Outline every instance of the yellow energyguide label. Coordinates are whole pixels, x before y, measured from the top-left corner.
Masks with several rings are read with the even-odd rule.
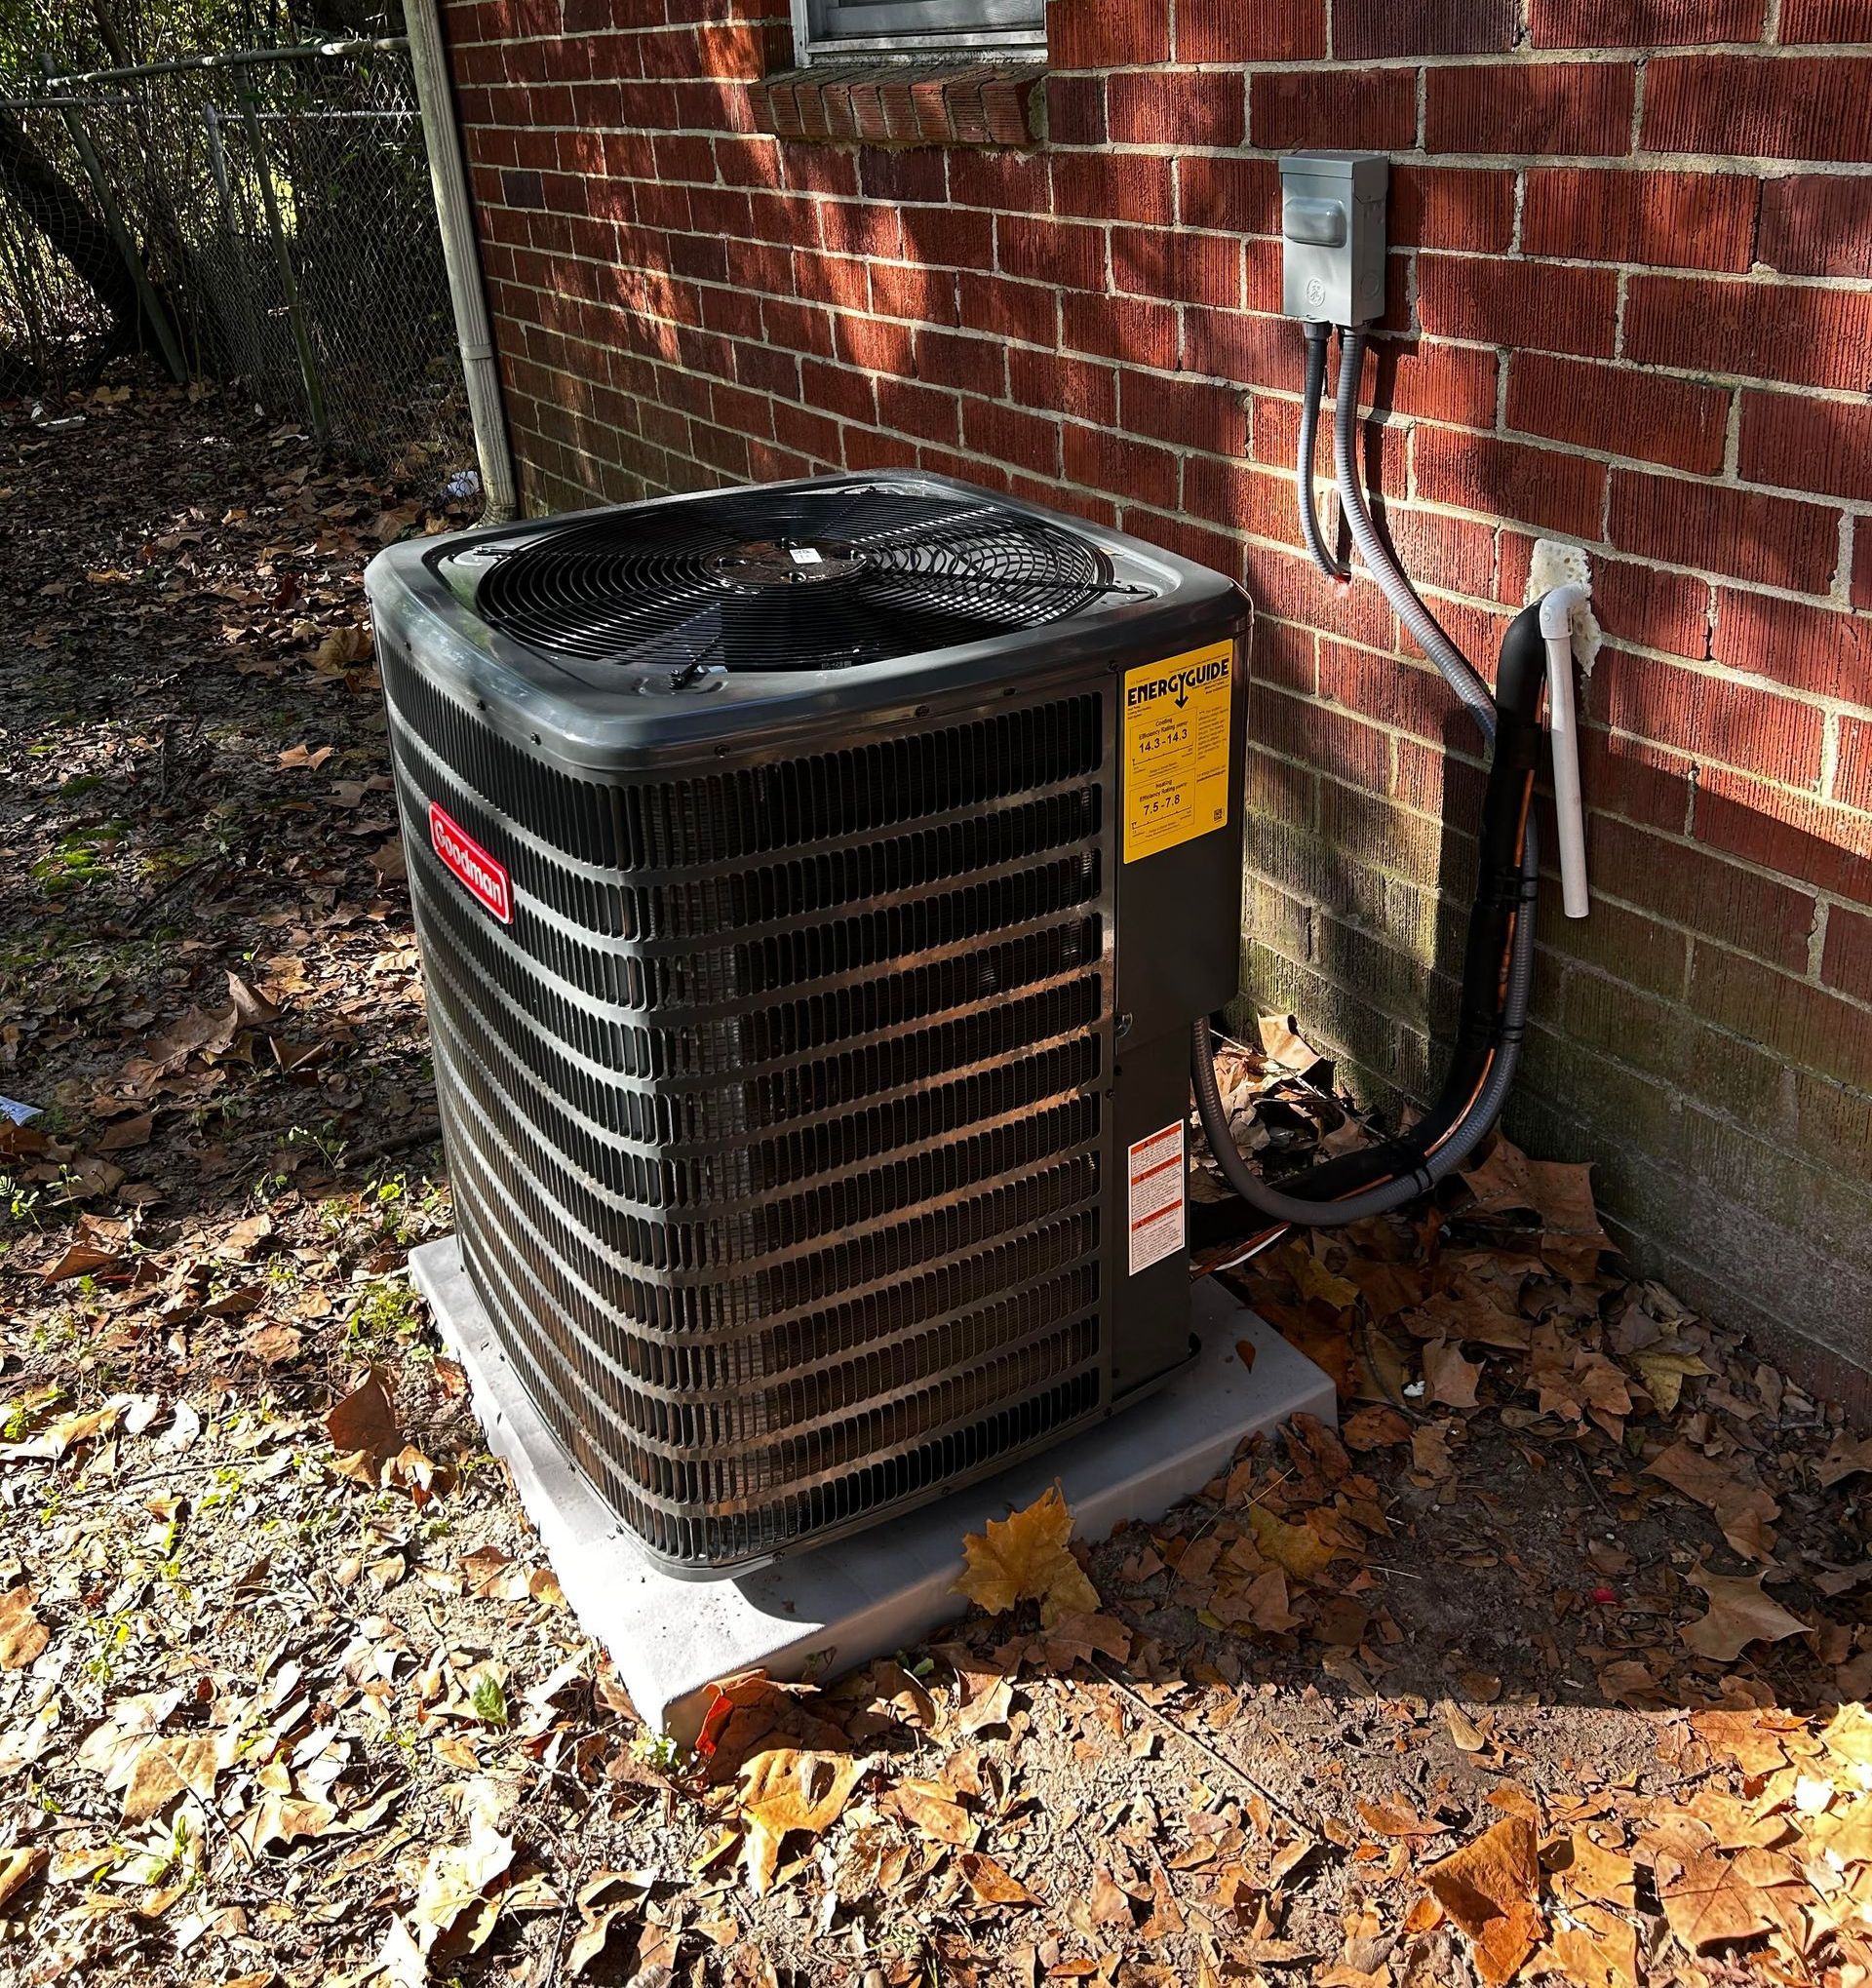
[[[1225,641],[1169,659],[1133,668],[1124,677],[1123,758],[1125,786],[1123,862],[1129,863],[1156,854],[1227,825],[1229,799],[1230,705],[1235,658],[1233,641]]]

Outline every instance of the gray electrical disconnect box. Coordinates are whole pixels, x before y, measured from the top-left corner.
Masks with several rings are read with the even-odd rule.
[[[1346,326],[1369,323],[1383,314],[1385,290],[1385,216],[1389,160],[1379,154],[1330,150],[1293,153],[1282,159],[1283,309],[1291,317]]]

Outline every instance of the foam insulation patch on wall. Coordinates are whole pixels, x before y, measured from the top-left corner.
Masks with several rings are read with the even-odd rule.
[[[1534,545],[1523,602],[1532,604],[1559,586],[1572,584],[1591,588],[1590,562],[1581,547],[1542,536]],[[1571,619],[1572,648],[1583,673],[1590,674],[1603,641],[1603,632],[1589,604],[1582,603],[1574,608]]]

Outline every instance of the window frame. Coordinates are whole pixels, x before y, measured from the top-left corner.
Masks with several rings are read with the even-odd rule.
[[[792,0],[796,59],[803,67],[851,57],[868,59],[954,55],[977,59],[1004,56],[1019,59],[1034,59],[1045,51],[1045,0]]]

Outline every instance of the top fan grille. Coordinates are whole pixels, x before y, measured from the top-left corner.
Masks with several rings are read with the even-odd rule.
[[[615,512],[530,541],[494,563],[476,590],[476,610],[491,627],[548,652],[593,662],[658,665],[681,672],[831,669],[892,660],[1058,621],[1107,598],[1150,591],[1114,582],[1106,554],[1076,533],[989,502],[957,499],[883,483],[780,491],[752,491]]]

